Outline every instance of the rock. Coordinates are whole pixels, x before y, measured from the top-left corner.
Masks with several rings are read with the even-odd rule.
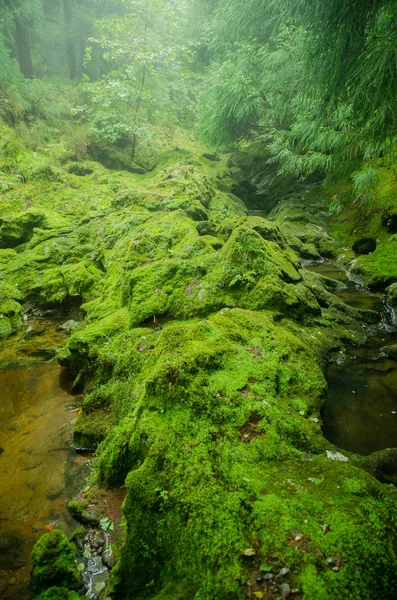
[[[390,345],[382,347],[380,350],[380,354],[385,357],[395,359],[397,360],[397,344],[393,344],[395,345]]]
[[[389,286],[388,286],[386,290],[387,294],[387,300],[389,304],[393,307],[397,307],[397,283],[394,283]]]
[[[355,241],[352,247],[353,251],[357,254],[363,255],[372,253],[376,250],[377,244],[376,239],[367,237],[365,238],[361,238]]]
[[[329,556],[331,557],[327,557],[325,562],[326,562],[329,567],[333,569],[341,567],[340,566],[340,560],[339,558],[334,556]]]
[[[73,332],[79,325],[80,324],[76,321],[72,319],[71,319],[59,326],[59,329],[67,331],[69,334],[72,330]]]
[[[40,592],[52,586],[56,585],[65,587],[69,589],[77,589],[80,587],[81,579],[75,563],[73,546],[63,532],[58,530],[53,530],[41,537],[35,545],[32,554],[32,583],[34,590]]]
[[[281,596],[282,598],[286,598],[290,596],[291,592],[291,589],[289,584],[287,583],[283,583],[282,585],[281,583],[280,590]]]
[[[304,258],[310,260],[321,260],[321,256],[316,247],[313,243],[306,243],[301,247],[300,251],[300,255]]]
[[[348,462],[349,459],[345,456],[342,454],[338,452],[332,452],[327,450],[326,452],[327,458],[331,459],[330,460],[342,462]]]
[[[108,567],[109,571],[110,570],[114,567],[115,561],[113,553],[110,547],[107,550],[103,552],[102,557],[102,561],[104,565]]]
[[[0,339],[5,339],[9,337],[12,333],[12,328],[11,321],[6,317],[2,315],[0,315]]]
[[[393,233],[397,233],[397,208],[393,207],[393,208],[387,210],[383,213],[382,218],[382,226],[385,227],[388,232]]]
[[[216,224],[210,221],[205,220],[203,221],[198,221],[195,223],[197,231],[198,231],[199,235],[203,236],[204,235],[209,235],[214,236],[216,233]]]
[[[27,327],[25,331],[25,336],[27,337],[31,337],[42,334],[46,329],[46,327],[44,323],[38,320],[33,320],[29,322]]]
[[[284,567],[280,570],[279,574],[283,577],[289,574],[290,573],[290,569],[286,567]]]

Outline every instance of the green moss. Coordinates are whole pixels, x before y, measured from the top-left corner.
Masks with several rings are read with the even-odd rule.
[[[37,592],[43,591],[52,586],[66,587],[68,589],[78,589],[80,585],[80,576],[77,569],[74,558],[74,550],[66,535],[62,531],[54,530],[41,537],[35,545],[32,554],[32,585]]]
[[[78,600],[82,597],[75,592],[62,587],[52,587],[41,594],[37,598],[37,600]]]

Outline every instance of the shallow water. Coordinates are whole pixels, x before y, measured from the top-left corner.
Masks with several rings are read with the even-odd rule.
[[[64,370],[55,362],[34,364],[0,371],[0,596],[2,600],[24,600],[30,597],[28,586],[30,571],[30,554],[35,541],[50,528],[59,528],[71,532],[76,525],[66,509],[66,502],[81,486],[82,479],[86,471],[85,460],[76,456],[71,447],[72,422],[76,417],[75,399],[69,394],[70,382]],[[51,338],[50,331],[46,331],[47,338]],[[59,339],[54,327],[54,337]],[[37,339],[31,342],[37,346]]]
[[[343,269],[331,263],[323,263],[309,266],[310,270],[344,283],[343,287],[338,289],[333,293],[347,304],[356,308],[375,310],[379,315],[379,323],[367,328],[368,338],[364,345],[347,349],[336,356],[327,369],[328,394],[323,410],[323,429],[325,437],[341,449],[364,455],[391,447],[397,447],[397,361],[384,358],[380,351],[383,346],[397,344],[397,332],[395,324],[395,317],[381,295],[371,293],[358,282],[350,281]]]
[[[349,348],[340,363],[331,364],[326,373],[329,389],[323,411],[323,425],[324,435],[338,447],[352,452],[364,455],[390,447],[397,447],[397,361],[379,357],[379,350],[371,347],[371,343],[359,349]]]

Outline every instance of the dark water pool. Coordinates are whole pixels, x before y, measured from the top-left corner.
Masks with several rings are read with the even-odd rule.
[[[344,354],[340,354],[336,361],[329,365],[326,375],[329,388],[326,402],[323,411],[323,428],[325,436],[338,447],[349,451],[364,455],[390,447],[397,447],[397,361],[378,356],[381,345],[397,342],[395,334],[385,334],[369,340],[362,348],[348,348]]]
[[[349,280],[345,270],[336,264],[326,262],[307,266],[310,270],[337,281],[341,284],[334,292],[336,296],[354,308],[375,310],[379,316],[379,323],[368,327],[368,338],[365,344],[359,347],[348,348],[333,359],[327,369],[328,394],[323,410],[323,430],[326,437],[339,448],[364,455],[391,447],[397,447],[397,361],[382,356],[381,347],[397,344],[397,335],[396,320],[392,310],[386,305],[384,297],[370,292],[358,282]]]

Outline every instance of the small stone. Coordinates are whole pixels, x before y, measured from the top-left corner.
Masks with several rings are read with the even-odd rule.
[[[281,583],[280,590],[281,596],[282,598],[286,598],[290,596],[291,592],[291,589],[289,584],[287,583],[283,583],[282,585]]]
[[[301,590],[299,588],[295,588],[291,590],[291,595],[296,595],[301,593]]]
[[[285,576],[289,574],[290,573],[290,569],[286,567],[284,567],[279,571],[280,575],[284,577]]]
[[[80,324],[76,321],[71,319],[61,325],[60,325],[59,329],[66,331],[69,333],[72,331],[74,331],[79,325]]]
[[[102,557],[102,561],[105,566],[110,570],[114,567],[115,562],[113,554],[111,548],[109,548],[103,552]]]
[[[250,548],[243,550],[241,554],[246,557],[252,557],[256,555],[256,551],[254,549]]]
[[[348,462],[348,458],[339,452],[332,452],[327,450],[326,452],[327,458],[328,458],[335,461],[344,462]]]
[[[266,573],[263,578],[265,582],[266,581],[270,581],[274,579],[274,574],[272,573]]]
[[[323,535],[326,535],[330,530],[330,525],[328,524],[324,524],[322,527],[322,531]]]

